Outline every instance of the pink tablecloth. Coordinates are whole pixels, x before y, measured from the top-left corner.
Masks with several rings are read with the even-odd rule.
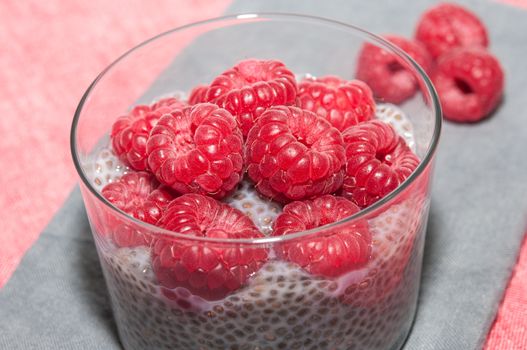
[[[8,279],[22,256],[66,197],[77,179],[69,151],[69,129],[76,106],[85,90],[98,73],[123,52],[156,34],[187,23],[220,15],[229,4],[229,0],[211,1],[202,0],[186,1],[175,1],[165,0],[153,2],[139,1],[105,1],[101,0],[83,1],[32,1],[0,1],[0,41],[2,45],[0,60],[0,167],[2,171],[0,178],[0,221],[4,227],[0,237],[0,287]]]
[[[0,165],[0,221],[4,228],[0,236],[0,287],[6,283],[22,257],[68,194],[77,179],[69,153],[69,128],[76,105],[87,86],[104,67],[125,50],[158,33],[189,22],[220,15],[229,4],[229,0],[210,1],[202,0],[173,1],[165,0],[149,3],[141,1],[105,1],[99,0],[70,2],[57,0],[45,1],[30,0],[22,2],[0,2],[0,41],[3,45],[0,57]],[[521,256],[488,339],[486,349],[527,349],[527,241],[523,245]],[[510,4],[527,8],[527,0],[506,0]]]

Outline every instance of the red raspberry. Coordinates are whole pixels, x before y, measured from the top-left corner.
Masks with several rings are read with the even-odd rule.
[[[116,207],[137,219],[155,225],[160,218],[165,208],[174,197],[168,188],[160,187],[157,181],[151,174],[145,172],[129,173],[124,175],[116,181],[105,186],[102,190],[102,195]],[[114,242],[121,247],[131,247],[141,245],[148,245],[150,241],[150,236],[144,233],[138,231],[116,219],[109,217],[107,221],[113,234],[112,237]]]
[[[318,116],[312,112],[295,107],[278,106],[270,108],[259,117],[247,137],[246,148],[246,157],[248,164],[248,175],[255,182],[255,186],[260,193],[281,202],[303,199],[334,192],[341,186],[343,178],[343,167],[345,160],[343,143],[341,133],[333,127],[322,117]]]
[[[430,9],[422,15],[416,30],[416,39],[423,43],[434,58],[437,58],[451,49],[458,47],[479,46],[484,47],[488,47],[488,36],[484,25],[477,16],[462,6],[450,3],[442,3]]]
[[[120,158],[134,169],[139,171],[148,170],[146,150],[146,143],[150,132],[162,115],[176,109],[183,108],[186,104],[174,98],[166,98],[155,103],[151,106],[141,105],[136,107],[127,115],[119,117],[112,126],[111,136],[113,149]]]
[[[240,62],[214,79],[209,88],[206,95],[206,101],[214,103],[232,113],[237,118],[244,136],[246,136],[258,116],[269,107],[279,105],[294,105],[297,92],[295,76],[283,63],[275,60],[261,60],[249,59]]]
[[[243,138],[234,118],[229,112],[213,104],[203,103],[175,110],[169,114],[165,114],[151,131],[147,144],[148,163],[150,168],[160,182],[169,186],[181,193],[199,193],[221,198],[230,193],[236,186],[241,179],[243,164],[242,150]]]
[[[370,119],[374,116],[375,110],[375,103],[370,87],[363,82],[358,80],[347,81],[333,76],[328,76],[319,78],[306,78],[298,85],[297,106],[313,112],[325,118],[336,128],[341,131],[351,126]]]
[[[188,101],[189,105],[194,105],[200,103],[206,102],[206,94],[208,89],[208,85],[200,85],[192,89]]]
[[[401,59],[393,53],[389,52],[378,46],[368,43],[364,45],[359,55],[357,71],[357,78],[362,80],[370,86],[376,96],[384,101],[398,104],[413,96],[418,86],[418,82],[414,73],[407,69],[407,64],[401,61]],[[430,71],[432,66],[432,61],[430,56],[424,47],[420,43],[395,35],[386,35],[384,38],[400,48],[416,61],[425,71]]]
[[[372,120],[352,127],[343,132],[343,137],[346,149],[346,173],[342,190],[342,195],[348,198],[362,208],[369,206],[395,189],[409,176],[419,163],[417,156],[412,152],[405,142],[395,131],[391,125],[377,120]]]
[[[217,300],[242,287],[247,281],[267,260],[267,250],[261,247],[251,247],[238,244],[209,243],[192,240],[192,237],[205,237],[223,239],[247,239],[263,237],[250,219],[238,210],[211,198],[197,194],[186,194],[172,201],[166,209],[164,214],[158,223],[160,227],[189,236],[188,240],[165,236],[155,241],[152,252],[153,269],[160,284],[169,289],[184,287],[194,294],[209,300]],[[167,296],[171,296],[170,291],[166,291]]]
[[[446,118],[454,121],[465,122],[473,122],[481,119],[493,111],[499,103],[503,93],[504,81],[504,74],[498,60],[491,54],[482,48],[473,47],[456,49],[441,57],[436,70],[432,76],[433,81],[441,101],[442,109]]]
[[[310,273],[330,277],[338,276],[364,265],[370,257],[371,251],[371,237],[366,221],[359,221],[359,223],[343,225],[312,237],[301,238],[291,243],[285,243],[279,246],[278,253],[280,257],[300,265]],[[355,204],[344,198],[331,195],[324,195],[313,200],[297,201],[287,204],[276,220],[274,226],[273,236],[280,236],[312,229],[344,219],[356,213],[360,210]]]

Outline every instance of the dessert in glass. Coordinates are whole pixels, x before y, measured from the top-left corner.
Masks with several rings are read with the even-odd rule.
[[[421,68],[404,52],[380,38],[350,25],[307,16],[276,14],[246,14],[201,22],[166,32],[129,51],[100,74],[83,97],[76,112],[72,129],[72,154],[81,179],[81,188],[106,283],[93,288],[108,288],[121,343],[128,349],[399,349],[405,341],[415,313],[430,199],[429,188],[442,117],[434,90]],[[366,71],[384,69],[413,87],[398,104],[383,95],[394,89],[374,88],[357,78]],[[393,61],[379,61],[363,53],[373,48]],[[193,43],[183,49],[180,44],[191,39]]]

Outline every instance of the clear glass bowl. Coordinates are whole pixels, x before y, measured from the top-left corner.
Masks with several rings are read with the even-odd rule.
[[[98,76],[81,100],[74,118],[71,135],[73,158],[81,180],[81,189],[110,296],[121,341],[126,349],[396,349],[401,347],[410,329],[416,307],[424,242],[430,199],[429,185],[441,123],[441,114],[434,88],[420,67],[400,50],[378,37],[351,25],[313,17],[279,14],[247,14],[204,21],[169,31],[143,43],[119,58]],[[419,167],[399,188],[370,207],[342,221],[308,231],[280,237],[269,237],[251,240],[226,240],[191,237],[168,231],[143,223],[117,209],[101,196],[99,189],[116,174],[128,171],[108,150],[102,150],[108,143],[108,134],[115,119],[138,103],[150,103],[154,98],[178,91],[187,91],[198,84],[210,82],[215,76],[242,59],[251,57],[283,60],[292,71],[318,76],[332,74],[351,80],[354,76],[359,52],[366,43],[382,48],[398,57],[398,67],[415,76],[416,94],[398,107],[411,122],[415,139],[415,150],[421,160]],[[167,288],[160,285],[152,271],[152,250],[149,244],[138,247],[120,247],[113,238],[116,230],[148,238],[151,243],[161,236],[175,244],[188,244],[210,249],[243,249],[248,251],[269,253],[269,260],[238,289],[219,300],[207,300],[191,293],[183,287]],[[329,278],[310,274],[294,264],[281,261],[272,252],[284,245],[310,241],[340,233],[364,221],[368,224],[372,237],[372,256],[366,265],[341,275]],[[376,94],[377,102],[383,102],[383,95]],[[109,175],[105,171],[110,168],[115,172]]]

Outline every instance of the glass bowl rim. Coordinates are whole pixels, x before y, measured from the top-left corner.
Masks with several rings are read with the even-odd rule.
[[[421,175],[431,162],[434,157],[438,144],[442,126],[442,114],[439,99],[431,81],[422,68],[407,54],[401,49],[379,36],[361,28],[341,21],[315,16],[291,13],[269,12],[250,12],[217,17],[191,23],[164,32],[150,38],[130,49],[120,56],[99,73],[83,95],[75,111],[70,133],[70,149],[76,170],[83,183],[93,195],[113,212],[124,220],[130,220],[136,225],[145,227],[149,232],[171,236],[178,239],[214,243],[252,245],[268,244],[288,241],[306,237],[361,219],[389,204],[393,200]],[[274,20],[283,20],[312,22],[336,27],[357,33],[380,46],[389,49],[400,57],[416,71],[424,82],[427,92],[429,93],[435,116],[434,121],[434,130],[431,142],[423,158],[417,167],[406,180],[390,193],[370,206],[344,219],[322,226],[281,236],[272,236],[250,239],[225,239],[191,236],[164,229],[137,219],[116,207],[105,198],[91,184],[85,174],[81,164],[77,150],[77,127],[86,101],[101,79],[115,66],[124,59],[141,48],[160,38],[189,29],[213,23],[218,23],[224,21],[237,21],[241,23],[255,19]]]

